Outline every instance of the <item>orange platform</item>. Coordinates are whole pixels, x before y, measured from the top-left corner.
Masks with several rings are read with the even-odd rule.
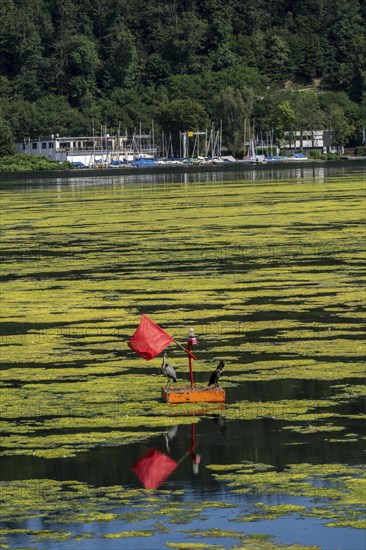
[[[171,389],[172,388],[162,388],[161,393],[163,401],[170,403],[185,403],[208,402],[225,402],[226,395],[224,388],[213,388],[206,386],[194,386],[192,389],[189,385],[188,387],[183,387]]]

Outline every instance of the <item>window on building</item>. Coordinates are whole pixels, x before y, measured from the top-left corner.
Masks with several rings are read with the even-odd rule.
[[[52,149],[53,147],[53,142],[49,142],[49,148]]]
[[[23,150],[25,150],[26,146],[25,147],[25,143],[23,143]]]
[[[32,148],[33,150],[37,149],[37,144],[38,146],[37,142],[33,142],[32,144]]]
[[[42,149],[46,149],[47,147],[47,143],[46,142],[42,142]]]

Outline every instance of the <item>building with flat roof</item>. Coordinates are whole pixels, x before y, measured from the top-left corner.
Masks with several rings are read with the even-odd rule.
[[[332,138],[331,133],[327,130],[313,130],[301,131],[297,130],[297,131],[285,133],[285,142],[283,146],[290,152],[300,151],[308,151],[313,150],[322,153],[332,153],[339,152],[339,148],[338,148],[332,144]]]
[[[29,138],[15,144],[17,154],[43,155],[50,160],[62,162],[68,161],[77,165],[91,166],[101,164],[109,164],[113,161],[123,162],[128,161],[132,161],[138,158],[148,158],[156,155],[156,148],[151,144],[151,134],[133,134],[130,138],[126,135],[120,136],[111,136],[108,134],[97,136],[76,136],[62,137],[53,135],[48,138],[29,139]]]

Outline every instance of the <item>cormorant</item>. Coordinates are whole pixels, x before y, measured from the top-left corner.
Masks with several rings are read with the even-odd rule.
[[[225,363],[225,362],[221,360],[213,373],[211,373],[209,380],[208,386],[215,384],[215,388],[219,387],[219,386],[218,382],[222,374],[222,371],[224,367]]]
[[[174,369],[166,360],[166,355],[164,352],[163,357],[163,359],[161,367],[161,370],[162,374],[168,378],[167,386],[165,387],[169,387],[168,386],[173,379],[175,383],[177,379],[175,370]]]

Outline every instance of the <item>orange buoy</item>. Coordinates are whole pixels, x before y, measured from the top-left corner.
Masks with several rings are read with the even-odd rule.
[[[171,389],[169,388],[161,388],[161,395],[164,402],[171,403],[185,403],[208,402],[225,402],[226,395],[224,389],[219,387],[214,388],[206,386],[196,386],[192,387],[183,387]]]
[[[209,386],[196,386],[194,382],[192,360],[198,360],[191,352],[191,347],[198,344],[193,328],[189,328],[189,335],[186,349],[171,336],[144,314],[142,314],[140,322],[133,335],[127,343],[131,349],[146,360],[151,360],[162,352],[171,342],[175,342],[188,356],[189,361],[190,387],[184,387],[173,389],[167,388],[171,380],[176,381],[176,374],[174,369],[171,365],[167,363],[164,355],[161,371],[168,379],[168,383],[167,387],[161,389],[161,393],[163,401],[169,403],[186,403],[209,402],[224,403],[226,397],[225,390],[218,386],[218,382],[225,364],[221,359],[215,371],[211,375],[209,381]]]

